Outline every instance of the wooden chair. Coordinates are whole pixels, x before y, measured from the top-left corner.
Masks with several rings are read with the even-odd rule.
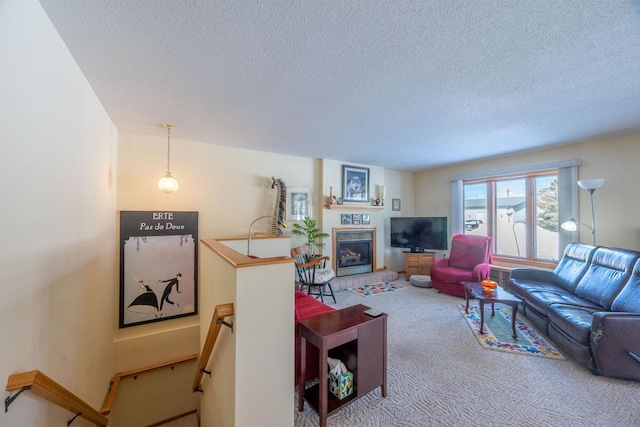
[[[325,268],[325,262],[331,258],[326,256],[318,257],[309,257],[306,246],[300,246],[291,249],[291,256],[296,260],[295,264],[298,277],[300,284],[300,290],[303,290],[306,285],[307,289],[307,294],[318,297],[319,296],[321,301],[324,302],[324,296],[331,296],[336,304],[336,299],[330,283],[335,276],[335,272],[330,268]]]

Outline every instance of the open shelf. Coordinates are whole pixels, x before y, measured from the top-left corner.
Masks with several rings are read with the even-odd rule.
[[[341,205],[335,204],[327,205],[325,204],[324,206],[329,209],[344,210],[382,210],[386,207],[384,206],[363,205],[351,204],[345,204]]]

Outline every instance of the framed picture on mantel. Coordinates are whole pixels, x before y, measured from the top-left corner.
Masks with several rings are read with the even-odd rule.
[[[343,202],[360,202],[369,203],[369,168],[359,167],[355,166],[343,165],[342,170]]]

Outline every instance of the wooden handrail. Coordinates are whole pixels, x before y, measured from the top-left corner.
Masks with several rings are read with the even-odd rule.
[[[184,357],[170,361],[160,363],[146,367],[124,372],[120,372],[114,375],[110,382],[110,390],[103,407],[100,411],[101,414],[106,415],[110,414],[117,391],[121,380],[132,377],[136,377],[140,375],[145,374],[161,369],[174,366],[196,360],[197,358],[197,353],[189,356]]]
[[[44,374],[37,370],[14,374],[9,376],[7,383],[6,390],[11,391],[22,390],[25,388],[37,395],[43,397],[51,402],[60,406],[99,426],[106,426],[108,422],[108,418],[100,413],[85,402]]]
[[[224,304],[218,305],[214,308],[214,312],[198,365],[193,384],[192,389],[193,392],[202,391],[201,384],[203,374],[211,356],[219,332],[222,325],[220,321],[224,320],[224,318],[234,315],[234,308],[233,303],[228,303]]]

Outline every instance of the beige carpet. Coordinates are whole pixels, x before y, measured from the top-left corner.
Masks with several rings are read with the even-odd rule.
[[[374,298],[363,298],[350,292],[337,292],[338,307],[363,304],[388,312],[388,398],[382,398],[378,389],[343,408],[328,418],[328,426],[588,426],[640,426],[640,383],[597,377],[571,360],[557,360],[516,355],[482,348],[477,342],[456,306],[462,299],[437,293],[434,289],[418,288],[400,280],[408,288],[402,292],[393,292]],[[294,408],[295,426],[318,426],[318,416],[305,404],[305,410],[300,413]]]

